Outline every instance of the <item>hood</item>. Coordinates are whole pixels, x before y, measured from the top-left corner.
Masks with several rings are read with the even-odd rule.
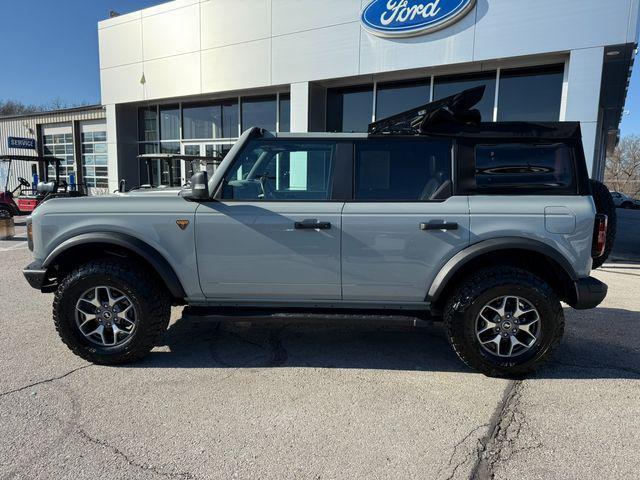
[[[135,189],[128,192],[122,193],[115,193],[114,196],[168,196],[178,196],[183,189],[180,187],[168,187],[166,188],[153,188]]]

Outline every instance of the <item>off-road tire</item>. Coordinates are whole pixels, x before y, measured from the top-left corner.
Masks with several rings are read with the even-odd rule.
[[[552,356],[564,333],[564,316],[560,302],[556,294],[546,282],[526,271],[512,267],[503,266],[489,268],[478,271],[463,282],[447,301],[444,311],[444,321],[449,342],[460,359],[468,366],[488,376],[497,377],[519,378],[526,374],[531,373]],[[486,303],[503,295],[513,295],[525,298],[537,309],[541,319],[540,326],[541,332],[538,342],[528,351],[519,356],[507,358],[491,354],[482,348],[476,336],[476,318]]]
[[[608,216],[608,225],[606,239],[606,246],[604,254],[598,258],[594,258],[592,268],[596,269],[602,266],[608,258],[613,248],[616,236],[617,228],[617,215],[615,203],[607,187],[602,183],[596,180],[590,180],[593,198],[596,208],[597,214],[604,214]]]
[[[161,341],[170,321],[171,305],[169,293],[144,267],[135,263],[116,259],[104,259],[87,263],[70,272],[61,282],[55,294],[53,305],[53,318],[56,329],[63,342],[77,355],[90,362],[103,365],[115,365],[135,362],[148,354],[152,348]],[[132,300],[138,312],[137,325],[131,339],[122,345],[112,347],[98,346],[87,340],[80,332],[75,319],[75,306],[81,295],[89,288],[101,285],[111,286],[124,293]]]

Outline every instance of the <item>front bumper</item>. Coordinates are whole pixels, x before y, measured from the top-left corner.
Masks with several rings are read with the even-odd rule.
[[[574,282],[575,288],[575,301],[571,305],[574,309],[582,310],[591,309],[596,307],[603,301],[607,294],[608,288],[606,284],[592,277],[586,277],[578,280]]]
[[[38,262],[34,262],[23,269],[23,274],[30,285],[32,287],[39,290],[43,290],[46,286],[47,280],[47,270],[42,268],[41,264]]]

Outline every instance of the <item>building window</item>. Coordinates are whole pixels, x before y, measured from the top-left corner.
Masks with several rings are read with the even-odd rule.
[[[376,109],[376,119],[380,120],[411,109],[425,105],[430,102],[430,84],[425,80],[402,82],[378,84],[377,88]]]
[[[327,131],[332,132],[366,132],[372,120],[373,112],[373,86],[360,86],[356,87],[333,89],[327,90]]]
[[[564,65],[556,65],[533,68],[504,70],[501,71],[500,80],[498,108],[498,121],[559,121],[563,81]]]
[[[262,128],[268,131],[275,132],[276,128],[277,113],[276,96],[269,96],[265,97],[258,97],[242,99],[242,130],[243,132],[252,127],[257,127]]]
[[[493,121],[494,115],[496,80],[497,72],[494,71],[489,73],[448,76],[438,77],[434,79],[434,100],[438,100],[461,92],[468,89],[483,85],[486,86],[485,92],[483,98],[476,107],[481,113],[483,121],[488,122]]]
[[[160,106],[160,140],[180,140],[180,108],[176,105],[169,106]]]
[[[81,135],[82,141],[82,157],[83,181],[87,187],[94,188],[108,189],[108,168],[107,145],[106,131],[102,130],[94,131],[83,131]]]
[[[140,141],[158,141],[158,117],[157,106],[149,107],[140,108],[138,112],[139,136]]]
[[[234,100],[207,104],[187,104],[183,106],[183,139],[187,139],[191,140],[196,139],[233,138],[238,137],[238,103]]]
[[[290,94],[279,94],[279,132],[290,132]]]
[[[62,160],[60,164],[60,179],[65,180],[71,185],[71,181],[69,175],[75,173],[74,158],[74,149],[73,136],[71,132],[71,127],[68,128],[69,133],[57,133],[47,134],[46,129],[43,138],[43,153],[45,157],[54,157]],[[47,169],[47,176],[50,181],[55,180],[55,168],[53,164],[49,163]]]

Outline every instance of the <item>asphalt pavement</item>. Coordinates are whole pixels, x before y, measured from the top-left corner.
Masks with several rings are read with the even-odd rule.
[[[377,478],[465,479],[469,478],[526,479],[637,479],[640,461],[640,266],[611,264],[593,274],[610,285],[610,294],[600,309],[582,312],[566,309],[567,333],[555,360],[532,378],[516,381],[491,379],[466,369],[453,354],[439,325],[416,328],[401,325],[333,324],[314,325],[289,323],[219,325],[181,320],[181,309],[175,308],[164,344],[139,364],[116,368],[90,365],[69,352],[56,335],[51,319],[51,297],[30,289],[19,270],[31,261],[22,224],[16,240],[0,243],[3,279],[0,283],[0,479],[102,478],[117,479],[286,479]]]
[[[617,208],[618,226],[614,248],[609,259],[614,262],[629,262],[640,263],[640,210],[630,210]]]

